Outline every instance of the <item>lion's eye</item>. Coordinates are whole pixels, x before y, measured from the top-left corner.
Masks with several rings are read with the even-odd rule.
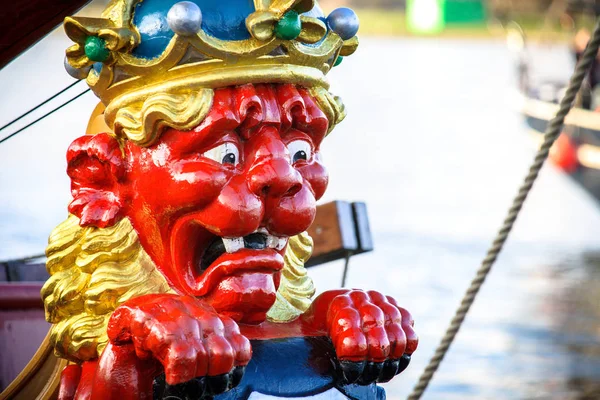
[[[302,140],[296,140],[291,142],[287,145],[289,152],[292,158],[292,162],[295,163],[301,160],[310,160],[312,156],[312,148],[309,142]]]
[[[207,151],[203,155],[203,156],[213,160],[222,164],[226,164],[237,165],[239,162],[239,150],[235,144],[230,142],[222,144]]]

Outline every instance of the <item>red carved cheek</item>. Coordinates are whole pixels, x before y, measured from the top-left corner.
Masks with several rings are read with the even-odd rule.
[[[170,165],[170,179],[168,187],[170,192],[168,197],[170,206],[179,204],[183,207],[204,207],[217,198],[231,177],[235,174],[235,170],[229,169],[215,163],[204,161],[180,161]]]
[[[130,203],[133,209],[141,207],[147,211],[151,211],[155,217],[166,216],[205,207],[217,198],[229,179],[233,175],[233,171],[224,170],[223,167],[206,162],[184,160],[168,164],[164,166],[157,166],[133,171],[128,180],[128,192],[132,201]]]
[[[328,185],[328,173],[325,167],[321,162],[318,152],[315,156],[314,161],[308,164],[300,166],[297,168],[305,180],[310,186],[314,194],[315,199],[318,200],[324,195]]]

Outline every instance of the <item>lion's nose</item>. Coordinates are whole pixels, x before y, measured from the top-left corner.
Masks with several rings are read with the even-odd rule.
[[[250,190],[258,196],[273,197],[285,197],[295,195],[302,187],[302,177],[298,171],[284,158],[274,158],[260,162],[251,168],[248,173]]]

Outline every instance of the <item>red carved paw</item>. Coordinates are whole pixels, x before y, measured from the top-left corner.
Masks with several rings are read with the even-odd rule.
[[[110,319],[108,327],[108,335],[111,342],[116,345],[132,343],[137,357],[144,360],[152,358],[160,362],[164,368],[166,383],[171,386],[187,382],[197,377],[212,377],[205,380],[214,387],[212,392],[227,390],[235,381],[239,382],[240,369],[250,361],[252,351],[249,340],[240,334],[239,327],[232,319],[219,315],[209,306],[192,297],[184,297],[173,295],[149,295],[134,299],[117,308]]]
[[[337,353],[343,377],[347,382],[363,384],[369,384],[375,382],[386,382],[405,369],[410,361],[411,354],[416,350],[418,343],[418,338],[413,328],[414,322],[409,312],[398,306],[394,299],[373,291],[352,290],[337,295],[330,301],[326,316],[326,326]]]

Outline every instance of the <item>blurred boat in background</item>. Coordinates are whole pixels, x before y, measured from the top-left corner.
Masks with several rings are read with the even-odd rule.
[[[562,133],[550,150],[550,161],[580,184],[599,201],[600,199],[600,66],[596,58],[589,74],[585,78],[582,88],[577,97],[575,106],[566,117]],[[519,88],[522,100],[521,109],[532,137],[538,146],[542,144],[544,134],[548,125],[559,109],[559,103],[565,94],[568,82],[564,81],[546,80],[533,83],[530,75],[532,71],[530,64],[523,31],[514,23],[508,30],[508,45],[519,52],[518,75]],[[589,33],[585,30],[580,30],[575,36],[572,48],[574,59],[578,61],[589,39]]]
[[[578,108],[572,110],[566,118],[563,131],[550,151],[550,160],[557,166],[578,182],[593,195],[596,199],[600,200],[600,112]],[[537,143],[541,145],[546,128],[558,109],[558,103],[554,101],[549,101],[529,95],[524,99],[523,112],[532,136]]]

